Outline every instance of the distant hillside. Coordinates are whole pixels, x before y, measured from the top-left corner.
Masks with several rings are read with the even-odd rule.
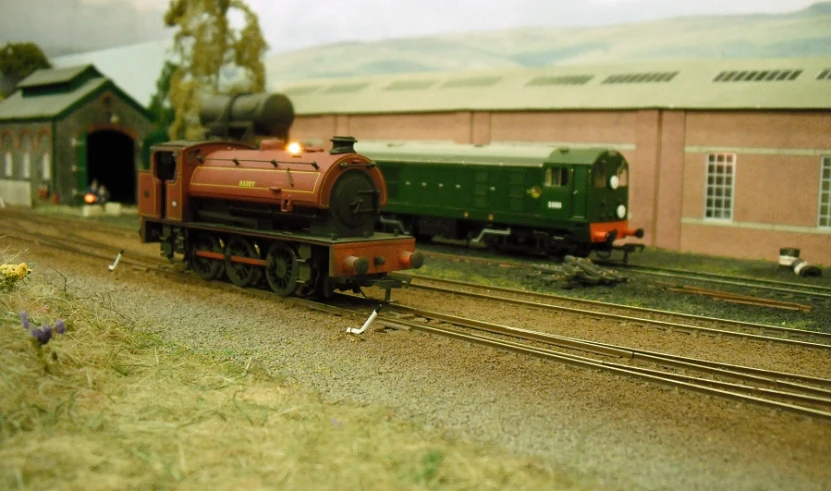
[[[595,64],[666,59],[737,58],[771,58],[831,56],[831,2],[821,2],[796,13],[717,16],[697,16],[588,28],[521,28],[508,30],[385,40],[370,42],[340,43],[269,56],[266,60],[267,75],[270,85],[281,84],[295,80],[390,73],[509,68],[571,64]]]
[[[151,10],[139,9],[132,2],[116,1],[64,0],[44,0],[26,1],[0,0],[0,42],[36,42],[48,57],[106,49],[139,43],[152,39],[165,39],[171,36],[162,22],[163,10]]]

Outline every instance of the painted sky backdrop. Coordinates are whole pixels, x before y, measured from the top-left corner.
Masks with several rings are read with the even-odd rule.
[[[818,0],[461,0],[248,0],[248,4],[258,13],[265,36],[273,52],[293,51],[307,47],[346,41],[361,41],[530,26],[552,27],[605,25],[690,15],[720,15],[740,13],[780,13],[804,9]],[[120,46],[169,37],[172,33],[161,24],[169,0],[0,0],[0,41],[33,41],[42,45],[50,56]]]

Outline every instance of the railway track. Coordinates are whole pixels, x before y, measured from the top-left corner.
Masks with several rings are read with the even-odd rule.
[[[394,304],[386,312],[378,316],[376,322],[387,328],[402,329],[421,332],[551,361],[634,378],[675,388],[766,407],[778,410],[831,421],[831,379],[821,378],[704,360],[629,348],[480,321]],[[358,317],[362,314],[355,309],[329,305],[322,308],[329,312]],[[484,332],[497,337],[480,334]]]
[[[671,280],[684,280],[702,282],[740,288],[773,292],[778,294],[799,295],[809,298],[831,300],[831,287],[742,276],[735,276],[680,269],[652,267],[629,264],[607,263],[602,261],[596,261],[596,265],[607,266],[639,274]],[[808,311],[811,307],[794,302],[780,301],[758,297],[704,289],[698,287],[660,282],[671,290],[683,293],[699,294],[726,301],[796,311]],[[539,271],[541,266],[533,261],[525,261],[501,257],[472,257],[434,251],[424,252],[428,256],[437,257],[476,263],[486,263],[501,266],[507,266]],[[54,223],[53,217],[12,210],[4,210],[4,215],[20,218],[38,223]],[[113,226],[96,222],[82,221],[72,219],[89,229],[112,233]]]
[[[722,285],[768,291],[793,295],[801,295],[806,297],[824,299],[831,299],[831,287],[757,278],[753,278],[742,276],[734,276],[678,269],[649,267],[628,264],[630,265],[615,265],[615,267],[640,274],[672,279],[699,281]]]
[[[831,287],[740,276],[733,276],[666,268],[645,267],[630,264],[612,263],[597,261],[597,265],[639,274],[662,278],[666,280],[680,280],[693,281],[739,288],[770,292],[776,294],[798,295],[810,299],[831,300]],[[465,256],[434,251],[424,252],[427,257],[443,258],[473,263],[484,263],[502,267],[508,266],[524,269],[530,272],[548,272],[551,266],[541,265],[536,262],[497,257],[479,257]],[[775,307],[790,310],[810,310],[806,306],[792,302],[783,302],[755,296],[739,295],[710,290],[705,292],[724,300],[765,307]],[[670,285],[684,289],[684,285]]]
[[[3,231],[2,236],[7,239],[15,239],[20,241],[24,244],[30,242],[43,245],[84,256],[102,260],[103,265],[111,263],[119,252],[125,252],[119,262],[140,268],[157,269],[171,271],[173,266],[170,261],[157,256],[150,256],[132,249],[124,249],[109,243],[90,239],[70,231],[53,229],[51,234],[29,230],[28,223],[35,223],[45,226],[55,226],[54,222],[47,219],[14,218],[6,216],[0,222]],[[113,233],[112,228],[106,231]]]
[[[662,329],[668,329],[684,332],[736,337],[824,350],[831,350],[831,334],[783,327],[659,310],[590,300],[497,287],[489,287],[465,282],[413,275],[414,279],[410,288],[418,288],[443,293],[461,295],[538,308],[634,322]],[[568,305],[587,305],[604,310],[590,310],[573,307]],[[709,325],[699,325],[677,321],[677,319],[700,322]],[[634,312],[642,315],[636,318],[629,314]],[[502,295],[493,295],[494,291]],[[644,317],[648,314],[656,317]]]
[[[740,366],[630,348],[592,341],[560,336],[452,316],[445,314],[393,304],[377,319],[380,324],[387,327],[414,330],[571,365],[639,379],[649,382],[767,407],[823,420],[831,420],[831,380],[803,375]],[[110,262],[117,247],[109,244],[91,241],[83,237],[57,237],[32,231],[19,233],[22,240],[35,240],[43,245]],[[319,311],[358,318],[367,314],[358,307],[371,304],[366,301],[349,295],[350,308],[324,304],[301,298],[281,298],[277,300]],[[173,273],[167,260],[138,254],[128,254],[122,260],[137,267],[157,270],[165,275]],[[240,289],[229,284],[212,282],[214,287],[275,300],[271,292],[253,289]],[[458,282],[450,282],[456,289],[447,291],[460,295]],[[92,252],[90,245],[111,252]],[[799,346],[814,348],[816,343],[803,343]],[[759,326],[765,329],[782,329],[775,326]],[[579,301],[596,305],[603,302]],[[529,301],[511,302],[523,305]],[[637,319],[643,323],[649,319]],[[531,302],[537,307],[540,302]]]

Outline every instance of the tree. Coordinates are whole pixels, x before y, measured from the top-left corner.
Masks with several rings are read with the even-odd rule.
[[[36,43],[7,43],[4,47],[0,48],[0,72],[15,85],[20,81],[32,74],[35,70],[43,68],[51,68],[51,65],[41,49]]]
[[[175,115],[175,111],[170,105],[168,99],[168,95],[170,91],[172,76],[180,66],[169,61],[165,61],[162,71],[156,83],[157,87],[156,93],[152,95],[151,100],[148,106],[148,110],[157,127],[162,128],[166,128],[173,122]]]
[[[241,0],[172,0],[165,15],[165,25],[179,29],[174,38],[174,50],[179,59],[179,67],[171,74],[168,99],[176,112],[169,130],[170,138],[198,139],[202,137],[203,130],[199,122],[198,114],[202,98],[208,94],[251,92],[263,92],[265,84],[265,69],[261,60],[267,48],[259,26],[257,15]],[[229,14],[242,16],[243,26],[235,30],[229,23]],[[230,81],[221,75],[225,73],[241,72],[241,78]]]

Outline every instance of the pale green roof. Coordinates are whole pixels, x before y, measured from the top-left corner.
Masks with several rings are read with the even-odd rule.
[[[96,92],[104,86],[111,82],[107,79],[102,77],[88,80],[75,90],[69,92],[46,94],[29,97],[23,97],[21,89],[0,103],[0,121],[52,119],[67,111],[74,105]]]
[[[50,86],[70,83],[77,79],[83,75],[87,78],[97,78],[104,77],[91,65],[80,65],[71,67],[47,69],[41,69],[37,70],[18,84],[17,88],[22,89],[32,87]]]
[[[542,144],[494,144],[484,145],[458,144],[450,142],[435,142],[403,141],[391,142],[366,140],[355,143],[356,151],[378,162],[388,161],[430,163],[440,164],[448,162],[475,165],[502,165],[540,167],[546,162],[551,163],[569,162],[589,165],[596,161],[600,154],[604,153],[608,149],[588,148],[567,148],[562,146]]]
[[[0,121],[16,121],[56,119],[71,111],[97,93],[107,90],[112,90],[146,117],[146,110],[117,87],[110,79],[105,77],[92,65],[57,69],[44,69],[38,70],[18,84],[19,89],[0,103]],[[36,88],[40,91],[31,94]]]
[[[831,109],[831,57],[752,60],[724,60],[636,63],[616,65],[578,65],[522,69],[406,74],[301,81],[271,87],[291,98],[297,115],[451,111],[462,110],[483,111],[662,108],[695,109]]]

